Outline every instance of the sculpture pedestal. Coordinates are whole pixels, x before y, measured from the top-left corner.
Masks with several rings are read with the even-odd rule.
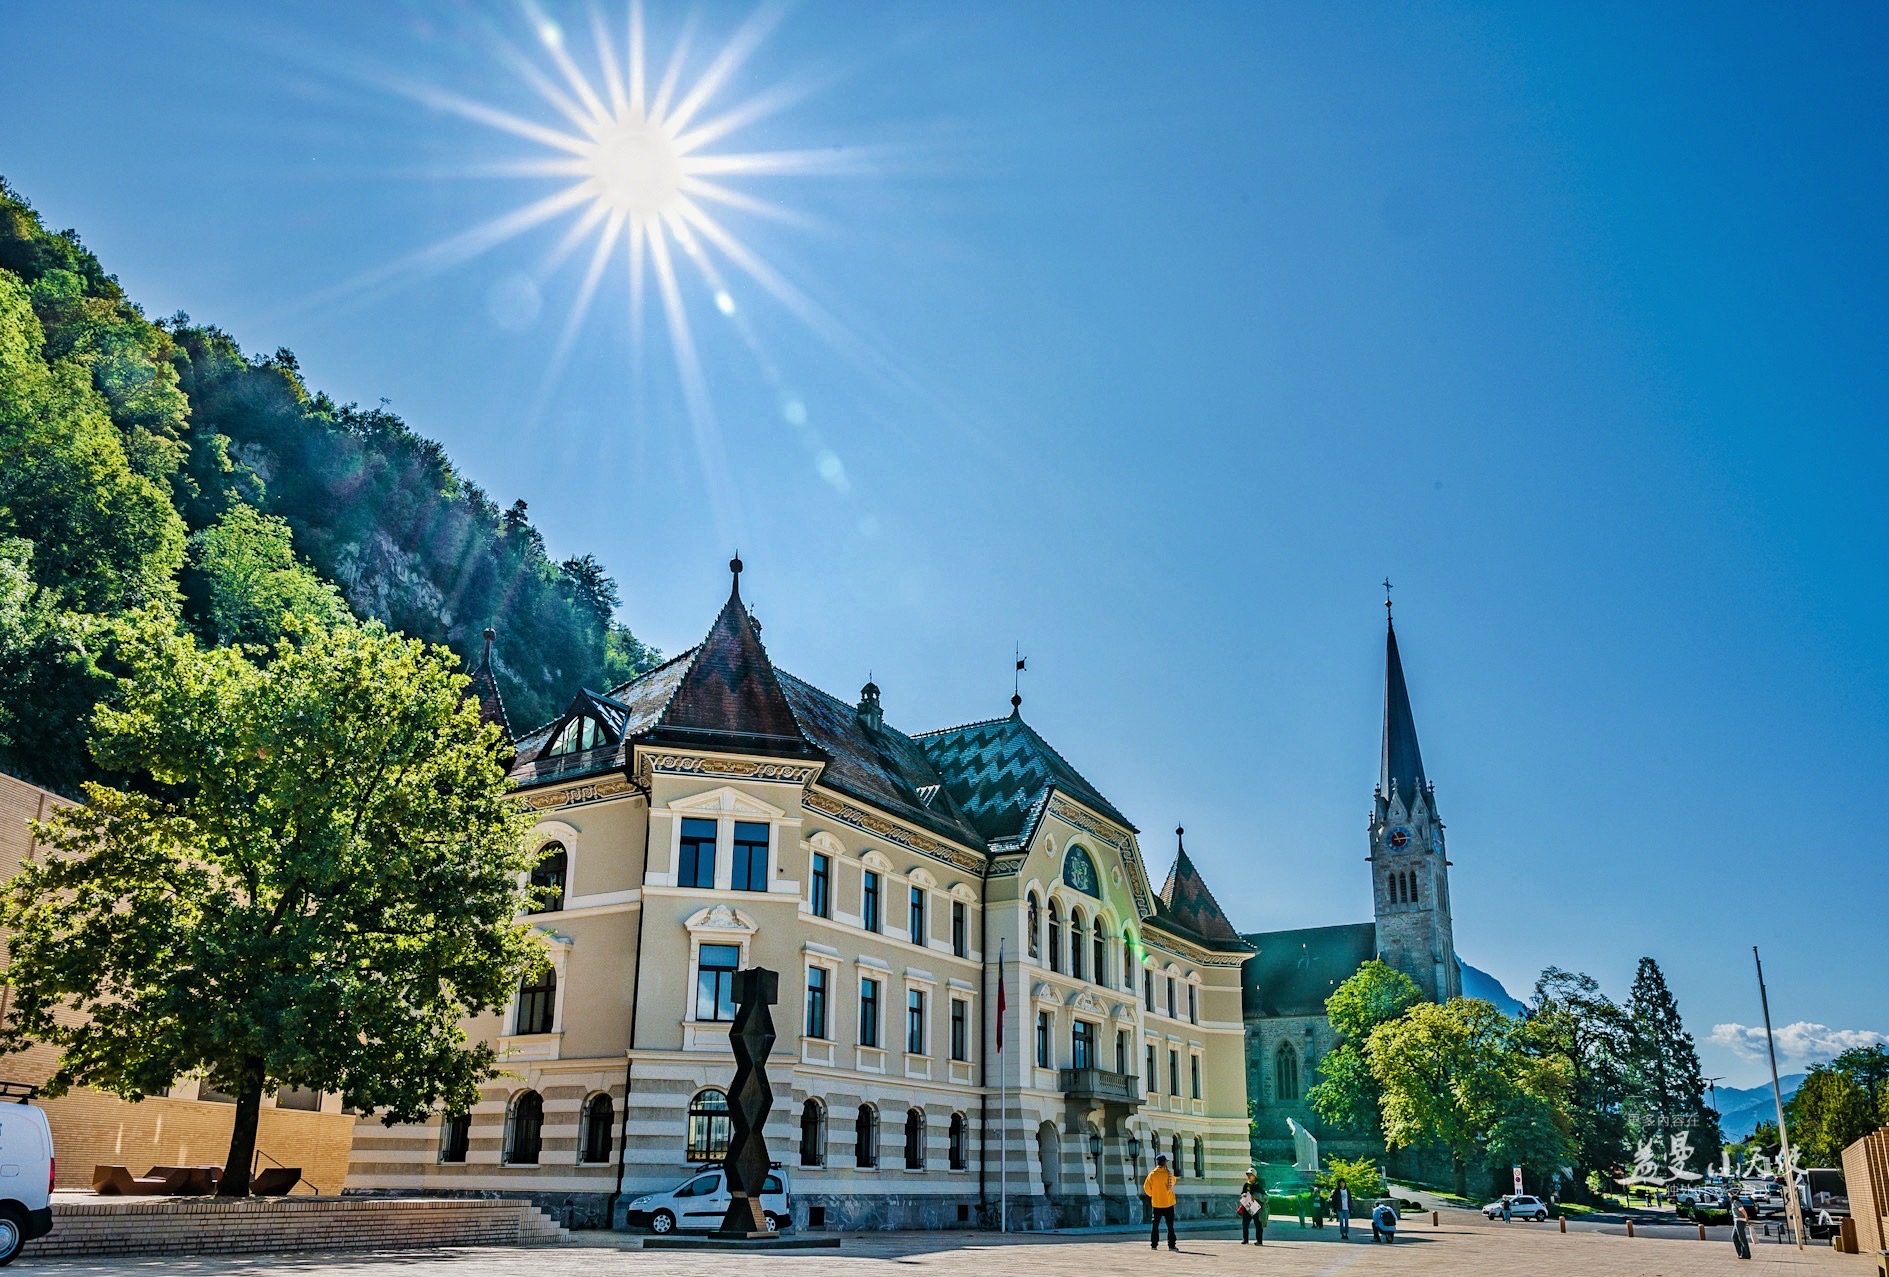
[[[764,1251],[839,1248],[841,1241],[840,1237],[787,1236],[777,1233],[738,1235],[712,1233],[703,1235],[647,1237],[643,1239],[643,1249],[726,1251]]]

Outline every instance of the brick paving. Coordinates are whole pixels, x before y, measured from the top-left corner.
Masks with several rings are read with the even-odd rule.
[[[1273,1229],[1264,1249],[1244,1247],[1224,1232],[1183,1235],[1180,1254],[1150,1253],[1144,1237],[1120,1234],[1010,1238],[958,1232],[846,1235],[842,1250],[754,1255],[641,1251],[636,1237],[579,1233],[576,1245],[553,1249],[473,1248],[440,1251],[284,1257],[249,1256],[96,1260],[68,1259],[21,1260],[12,1271],[72,1277],[173,1274],[183,1277],[515,1277],[520,1274],[555,1273],[559,1277],[829,1277],[837,1271],[845,1277],[1131,1277],[1171,1272],[1176,1277],[1222,1277],[1228,1274],[1427,1274],[1431,1277],[1519,1273],[1534,1277],[1591,1277],[1601,1274],[1665,1277],[1738,1273],[1742,1277],[1873,1277],[1872,1261],[1813,1245],[1803,1252],[1777,1244],[1760,1244],[1752,1263],[1739,1263],[1727,1242],[1634,1237],[1578,1228],[1563,1235],[1551,1226],[1487,1224],[1465,1213],[1453,1213],[1434,1229],[1425,1217],[1410,1219],[1395,1246],[1371,1245],[1367,1228],[1349,1243],[1338,1243],[1334,1229],[1301,1232],[1292,1222]]]

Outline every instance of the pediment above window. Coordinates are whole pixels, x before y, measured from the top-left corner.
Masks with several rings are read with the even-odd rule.
[[[694,913],[685,922],[686,927],[691,933],[708,932],[722,932],[742,934],[753,934],[758,928],[754,920],[741,911],[725,903],[717,903]]]
[[[709,791],[671,800],[667,807],[673,812],[697,815],[730,815],[763,819],[776,819],[785,816],[784,810],[761,801],[731,786],[723,786]]]

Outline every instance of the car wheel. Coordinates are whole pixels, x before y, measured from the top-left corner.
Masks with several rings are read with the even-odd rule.
[[[665,1209],[657,1211],[651,1221],[651,1230],[658,1235],[664,1235],[672,1232],[676,1226],[676,1217],[669,1211]]]
[[[1548,1217],[1546,1212],[1545,1211],[1539,1211],[1533,1216],[1534,1222],[1545,1222]]]
[[[778,1233],[782,1227],[782,1220],[780,1216],[770,1213],[765,1216],[767,1231],[774,1233]]]
[[[15,1212],[10,1210],[0,1211],[0,1266],[8,1265],[18,1256],[23,1247],[25,1239],[23,1222]]]

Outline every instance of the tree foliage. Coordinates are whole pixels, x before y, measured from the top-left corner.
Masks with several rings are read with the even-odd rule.
[[[1366,1044],[1374,1028],[1397,1018],[1422,1001],[1422,991],[1408,975],[1377,959],[1370,959],[1332,993],[1325,1002],[1328,1019],[1340,1036],[1339,1044],[1319,1062],[1321,1081],[1308,1090],[1307,1101],[1320,1118],[1340,1129],[1381,1138],[1379,1119],[1381,1090],[1366,1056]]]
[[[1705,1083],[1694,1043],[1656,960],[1645,956],[1639,962],[1627,1004],[1628,1030],[1625,1046],[1624,1110],[1630,1139],[1640,1145],[1650,1141],[1662,1152],[1670,1151],[1676,1136],[1690,1152],[1689,1168],[1698,1174],[1720,1162],[1721,1142],[1718,1114],[1707,1105]]]
[[[135,1100],[194,1072],[238,1097],[223,1192],[245,1194],[262,1094],[285,1086],[345,1093],[360,1110],[410,1122],[442,1103],[463,1112],[496,1065],[490,1044],[467,1044],[461,1019],[502,1004],[539,951],[529,929],[513,921],[523,908],[523,815],[507,798],[496,727],[482,726],[451,653],[388,633],[377,624],[323,629],[300,617],[266,654],[200,646],[153,606],[126,633],[123,652],[134,670],[119,704],[99,709],[94,746],[101,766],[136,786],[87,785],[86,800],[38,828],[48,853],[25,866],[0,899],[0,924],[11,932],[12,1013],[0,1037],[6,1051],[40,1040],[61,1048],[50,1091],[83,1083]]]
[[[1866,1088],[1850,1070],[1832,1063],[1812,1065],[1796,1093],[1786,1102],[1785,1109],[1790,1139],[1797,1152],[1800,1167],[1840,1167],[1843,1148],[1879,1127],[1879,1113]]]
[[[1626,1012],[1604,994],[1593,977],[1550,966],[1540,974],[1528,1006],[1518,1044],[1526,1053],[1565,1060],[1569,1079],[1568,1104],[1575,1184],[1584,1184],[1592,1171],[1611,1179],[1627,1157],[1626,1122],[1622,1109],[1630,1027]]]
[[[96,636],[150,605],[167,609],[208,642],[271,640],[277,605],[326,616],[335,610],[325,582],[353,613],[476,659],[487,626],[499,632],[493,666],[515,727],[523,730],[553,718],[580,687],[614,687],[659,659],[616,619],[619,587],[590,555],[553,563],[521,500],[505,511],[453,467],[442,449],[385,408],[340,404],[306,386],[292,351],[248,356],[230,335],[181,315],[152,323],[72,231],[50,232],[20,196],[0,181],[0,542],[20,542],[29,583],[26,634],[0,635],[1,692],[18,694],[0,720],[0,767],[69,793],[99,774],[83,748],[94,703],[115,696],[113,673]]]

